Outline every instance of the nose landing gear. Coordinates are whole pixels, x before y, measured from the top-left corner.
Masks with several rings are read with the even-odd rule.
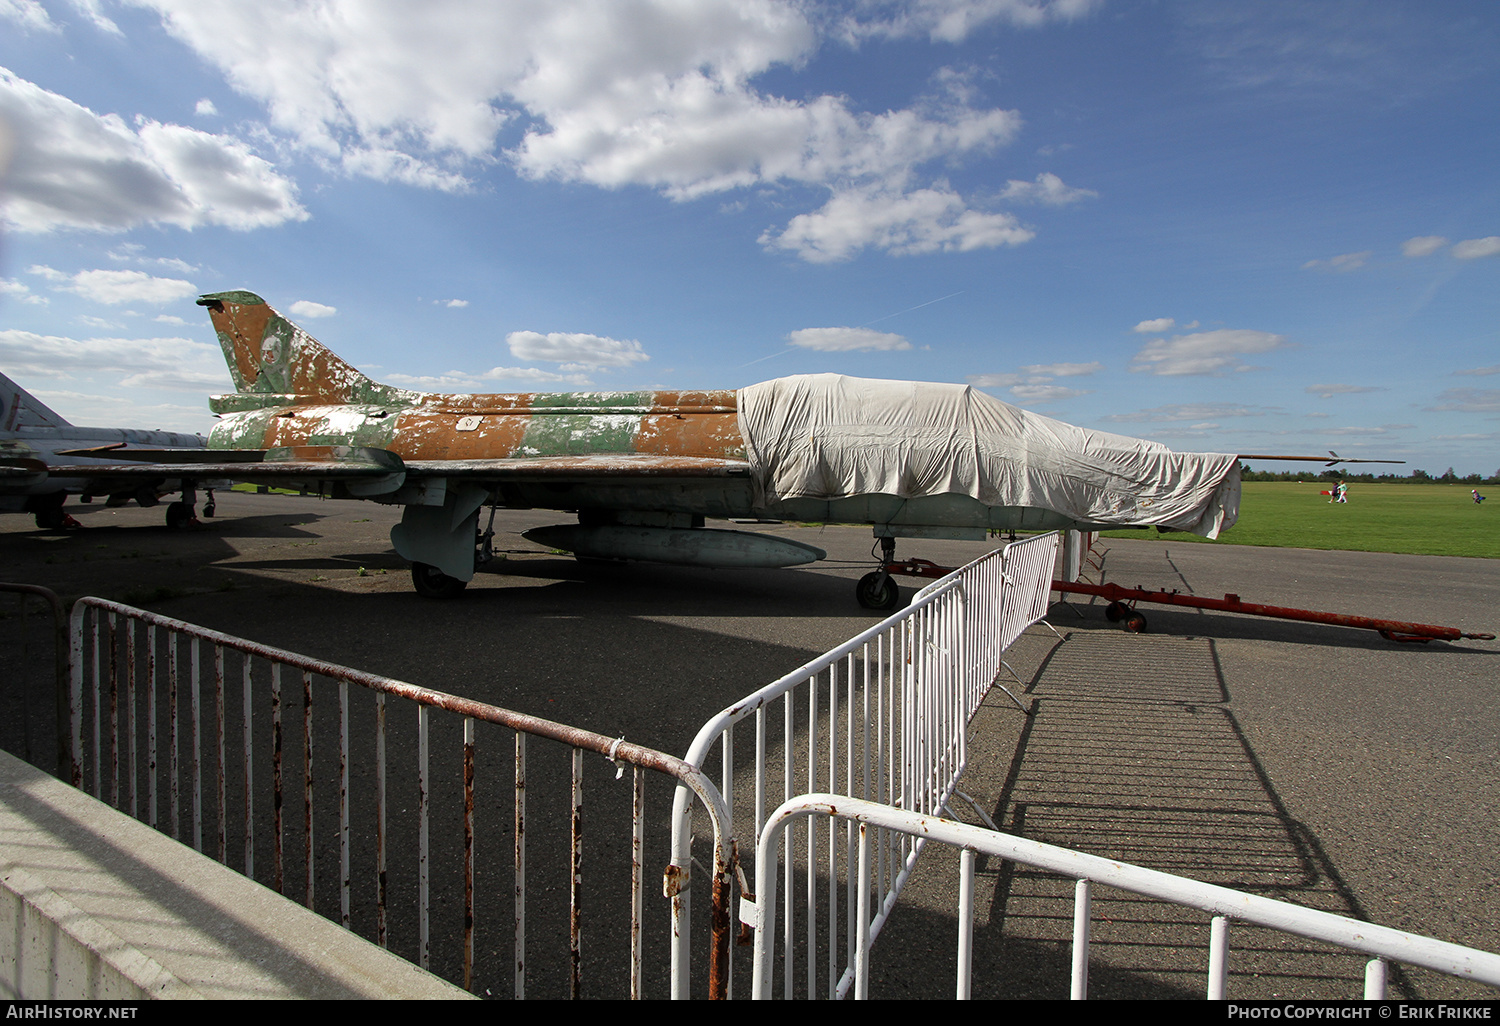
[[[856,587],[856,598],[861,607],[879,611],[888,611],[896,608],[900,600],[900,589],[892,577],[889,568],[894,563],[895,541],[894,537],[880,537],[880,568],[861,577]]]

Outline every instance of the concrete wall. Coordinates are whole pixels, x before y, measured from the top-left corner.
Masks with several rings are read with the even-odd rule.
[[[243,876],[0,751],[0,997],[14,999],[97,999],[196,998],[421,999],[469,997],[462,991]]]

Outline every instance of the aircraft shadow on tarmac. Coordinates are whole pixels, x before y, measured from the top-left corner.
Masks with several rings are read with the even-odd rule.
[[[533,603],[554,612],[560,604],[580,614],[605,611],[655,615],[691,615],[747,617],[855,617],[872,624],[884,616],[858,606],[851,579],[797,569],[723,569],[685,568],[643,564],[586,564],[569,557],[540,556],[499,561],[483,569],[462,596],[449,602],[421,598],[410,592],[382,593],[380,599],[401,602],[424,617],[461,617],[479,605],[492,612],[497,604],[524,615]],[[310,549],[309,554],[282,558],[237,560],[220,568],[226,571],[339,571],[367,576],[374,571],[404,583],[410,570],[394,553],[375,551],[321,555]],[[369,602],[377,596],[347,594],[348,601]],[[915,589],[903,589],[906,599]]]

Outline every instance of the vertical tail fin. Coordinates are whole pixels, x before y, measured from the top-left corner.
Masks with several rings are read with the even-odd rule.
[[[382,404],[407,402],[408,392],[374,382],[269,306],[261,297],[243,290],[200,296],[198,305],[207,307],[238,392],[245,397],[265,395],[268,405],[290,402],[311,402],[331,404],[362,403]]]
[[[58,414],[5,375],[0,374],[0,430],[13,431],[22,427],[70,427],[70,422]]]

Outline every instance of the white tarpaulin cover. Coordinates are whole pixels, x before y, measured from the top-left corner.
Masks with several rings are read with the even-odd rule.
[[[1150,441],[1084,429],[1019,409],[969,386],[817,374],[786,377],[747,387],[739,392],[739,417],[760,505],[791,498],[831,499],[874,493],[910,498],[957,493],[991,506],[1036,507],[1051,510],[1085,524],[1171,527],[1212,538],[1236,520],[1239,497],[1239,464],[1236,455],[1177,453]]]

